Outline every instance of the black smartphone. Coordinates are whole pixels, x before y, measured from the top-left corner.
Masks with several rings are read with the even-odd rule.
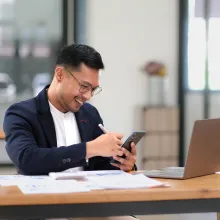
[[[134,143],[136,146],[137,144],[142,138],[143,137],[145,136],[146,132],[144,131],[135,131],[137,132],[133,132],[126,140],[121,147],[123,147],[127,149],[127,150],[131,152],[131,142],[135,142]],[[120,163],[120,162],[112,158],[110,162],[113,163]],[[124,155],[120,157],[124,158],[127,156]]]

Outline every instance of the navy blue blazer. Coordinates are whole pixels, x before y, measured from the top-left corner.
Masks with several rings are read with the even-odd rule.
[[[102,157],[93,157],[89,159],[88,164],[85,159],[86,153],[86,142],[93,140],[102,134],[103,134],[101,130],[98,126],[98,124],[103,122],[96,108],[86,102],[75,115],[81,137],[82,143],[76,144],[66,147],[65,146],[57,148],[56,135],[52,116],[50,110],[46,90],[50,86],[47,86],[34,98],[18,103],[16,103],[9,107],[5,114],[3,126],[5,134],[6,146],[6,150],[10,158],[21,174],[28,175],[44,175],[50,172],[59,172],[71,168],[80,166],[84,167],[84,170],[109,170],[118,169],[110,164],[110,158]]]

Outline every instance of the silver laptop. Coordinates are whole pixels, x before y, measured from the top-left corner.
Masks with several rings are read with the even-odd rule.
[[[188,153],[186,160],[185,167],[169,167],[158,170],[151,170],[139,171],[149,177],[163,178],[180,179],[185,179],[202,176],[206,175],[213,174],[218,171],[220,171],[220,118],[218,119],[211,119],[199,120],[195,121],[192,134],[189,148]]]

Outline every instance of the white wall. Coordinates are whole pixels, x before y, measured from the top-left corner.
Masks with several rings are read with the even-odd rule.
[[[113,0],[109,1],[97,0],[87,1],[87,34],[86,36],[88,44],[94,46],[101,54],[107,67],[101,77],[101,84],[103,88],[103,92],[93,99],[92,102],[99,110],[106,126],[107,130],[123,132],[126,136],[133,130],[138,129],[142,129],[142,118],[141,114],[144,106],[148,103],[148,87],[146,75],[139,70],[146,62],[152,59],[158,59],[165,63],[168,69],[169,79],[168,104],[176,104],[177,96],[177,64],[178,58],[177,54],[178,44],[178,1],[174,0],[135,0]],[[137,148],[141,149],[140,144]]]

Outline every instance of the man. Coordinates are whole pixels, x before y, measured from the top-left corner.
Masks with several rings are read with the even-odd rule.
[[[101,89],[99,85],[99,70],[105,68],[100,54],[91,47],[84,45],[77,45],[73,44],[62,49],[57,59],[56,66],[53,79],[50,85],[46,86],[36,97],[10,106],[5,115],[3,127],[5,132],[6,148],[8,155],[21,174],[28,175],[44,175],[50,172],[57,172],[76,167],[82,167],[86,170],[105,170],[120,169],[126,171],[130,171],[135,169],[136,153],[135,145],[131,143],[132,151],[130,152],[121,148],[122,142],[122,135],[118,133],[112,133],[104,134],[97,124],[103,123],[101,118],[96,108],[86,102],[94,95],[99,93]],[[110,161],[112,157],[121,163],[119,164],[111,164]],[[127,155],[125,159],[121,158],[123,154]]]
[[[129,171],[133,169],[135,164],[136,152],[134,144],[132,144],[132,153],[120,147],[122,143],[122,135],[117,133],[103,134],[98,125],[102,120],[96,108],[86,102],[94,95],[100,92],[99,81],[99,70],[105,68],[100,54],[90,47],[85,45],[77,45],[73,44],[62,49],[57,59],[54,77],[51,84],[41,91],[35,98],[14,104],[7,110],[3,125],[6,137],[6,149],[10,158],[21,174],[32,175],[47,174],[50,172],[56,172],[75,167],[83,167],[88,170],[121,169],[125,171]],[[121,162],[121,164],[110,164],[111,157]],[[124,154],[126,155],[126,159],[119,158]]]

